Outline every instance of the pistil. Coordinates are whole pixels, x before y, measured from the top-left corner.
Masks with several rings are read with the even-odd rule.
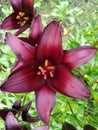
[[[25,25],[27,21],[28,23],[29,19],[29,16],[28,18],[24,12],[19,12],[19,13],[16,17],[16,19],[19,21],[17,23],[21,26]]]
[[[46,59],[44,63],[44,65],[38,67],[39,71],[38,70],[37,75],[43,75],[43,77],[45,80],[50,76],[52,79],[54,76],[55,68],[56,67],[50,64],[52,63],[48,62],[50,61]]]

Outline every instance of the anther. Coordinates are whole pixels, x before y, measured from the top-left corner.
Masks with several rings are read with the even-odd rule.
[[[21,17],[25,16],[25,13],[23,12],[19,12],[19,14]]]
[[[46,58],[45,63],[45,67],[47,67],[49,62]]]
[[[40,70],[38,73],[37,71],[37,75],[41,75],[41,74]]]
[[[54,75],[52,71],[49,72],[50,76],[50,77],[54,77]]]
[[[38,66],[39,70],[43,71],[43,67],[39,66],[39,68]]]
[[[29,18],[27,17],[23,17],[23,20],[28,21],[29,21]]]

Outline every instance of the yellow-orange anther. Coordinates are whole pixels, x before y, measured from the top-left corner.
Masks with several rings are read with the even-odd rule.
[[[23,17],[24,15],[25,17],[25,13],[23,12],[19,12],[19,16]]]
[[[54,77],[54,75],[52,71],[48,72],[50,73],[50,77]]]
[[[49,63],[49,62],[46,58],[45,63],[45,67],[47,67]]]

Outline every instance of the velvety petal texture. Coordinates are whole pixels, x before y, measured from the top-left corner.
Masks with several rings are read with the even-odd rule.
[[[14,35],[17,36],[25,31],[30,25],[29,24],[25,24],[24,26],[19,27],[18,31],[16,31]]]
[[[79,67],[80,66],[89,61],[95,56],[97,49],[91,46],[81,46],[83,47],[79,47],[71,50],[65,51],[64,52],[64,57],[63,61],[68,67],[72,69],[75,68]]]
[[[22,11],[23,1],[24,0],[10,0],[10,2],[12,6],[14,11],[17,12]],[[28,1],[29,1],[30,0],[28,0]]]
[[[45,81],[43,79],[41,76],[37,76],[35,75],[33,69],[32,71],[32,66],[30,65],[29,67],[28,65],[24,67],[25,66],[23,66],[12,72],[2,85],[0,86],[0,90],[3,91],[5,91],[15,93],[19,93],[30,92],[36,90],[43,85]]]
[[[50,116],[50,114],[55,105],[56,97],[56,93],[49,88],[48,87],[47,85],[44,85],[42,88],[35,92],[36,96],[36,104],[39,115],[42,121],[46,124],[50,123],[49,122]]]
[[[50,59],[53,63],[57,64],[61,62],[63,51],[62,50],[62,42],[61,31],[60,26],[58,21],[54,21],[50,23],[45,29],[43,33],[41,38],[38,43],[38,48],[37,52],[36,56],[37,54],[37,59],[41,62],[45,60],[46,59]]]
[[[70,97],[82,99],[85,99],[90,97],[90,93],[89,89],[88,89],[86,84],[81,80],[75,77],[68,68],[65,67],[67,66],[62,65],[58,65],[60,66],[57,66],[56,70],[57,70],[55,74],[55,77],[50,79],[49,81],[48,79],[48,83],[51,88],[56,90],[62,94],[63,94]]]
[[[6,129],[9,130],[21,130],[21,127],[19,125],[17,120],[12,112],[9,112],[6,117]]]
[[[16,17],[16,13],[13,13],[6,18],[5,19],[1,25],[1,29],[12,30],[20,28],[19,27],[18,23],[17,25]]]
[[[31,46],[28,44],[19,39],[15,36],[8,33],[6,35],[6,41],[8,45],[9,43],[9,45],[18,58],[20,60],[25,61],[23,62],[29,61],[33,59],[34,59],[35,48],[32,46]]]
[[[33,10],[33,6],[34,2],[33,0],[22,0],[23,6],[23,10],[29,14],[32,14]]]
[[[43,127],[38,127],[34,129],[31,130],[49,130],[49,126],[41,126]]]
[[[32,45],[35,45],[39,39],[42,34],[42,24],[41,17],[39,15],[35,17],[32,22],[30,30],[29,38],[32,39]]]

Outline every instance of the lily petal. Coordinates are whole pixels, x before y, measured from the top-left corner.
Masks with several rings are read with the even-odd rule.
[[[32,39],[32,43],[33,45],[36,44],[36,43],[39,39],[42,33],[42,24],[41,17],[39,15],[35,17],[32,22],[30,30],[29,38]]]
[[[16,70],[22,66],[23,64],[24,66],[24,62],[22,61],[18,61],[20,60],[16,61],[16,62],[12,69],[11,68],[11,72],[12,72]]]
[[[0,87],[0,90],[3,91],[14,93],[21,93],[34,91],[38,89],[39,89],[39,87],[43,86],[44,82],[45,82],[41,76],[37,76],[36,73],[36,71],[35,73],[31,64],[30,66],[26,65],[27,66],[23,66],[12,72],[6,80]]]
[[[19,28],[19,24],[18,26],[16,19],[16,15],[17,14],[13,13],[6,18],[5,19],[1,25],[1,29],[11,30],[18,29]]]
[[[36,96],[36,104],[39,115],[42,121],[46,124],[50,123],[49,122],[50,116],[50,114],[55,105],[56,97],[56,93],[49,88],[48,87],[47,85],[44,85],[41,89],[35,92]]]
[[[19,125],[17,120],[12,112],[9,112],[6,117],[6,126],[7,130],[21,130],[21,127]]]
[[[10,2],[12,6],[14,11],[17,12],[22,11],[23,1],[24,0],[10,0]]]
[[[29,45],[29,44],[26,43],[14,36],[8,33],[6,35],[6,41],[9,45],[18,58],[20,60],[24,61],[24,62],[32,60],[34,57],[35,48],[34,47]]]
[[[93,58],[97,51],[97,49],[91,46],[81,46],[83,47],[79,47],[68,51],[64,51],[64,57],[63,61],[68,67],[72,69],[75,68],[76,68],[84,64],[89,61]]]
[[[30,25],[26,24],[23,26],[19,27],[19,30],[15,32],[15,34],[13,35],[17,36],[26,30],[29,26]]]
[[[33,6],[34,2],[33,0],[22,0],[23,4],[23,10],[28,13],[31,14],[32,14],[33,10]]]
[[[31,130],[49,130],[49,126],[41,126],[43,127],[38,127],[34,129]]]
[[[38,47],[37,54],[36,54],[39,61],[44,61],[45,59],[49,59],[56,64],[60,63],[62,58],[62,44],[61,29],[58,21],[54,21],[50,23],[45,29],[43,33],[41,38],[38,43]]]
[[[56,90],[62,94],[64,94],[65,96],[74,97],[72,98],[86,99],[90,97],[90,93],[89,89],[88,89],[86,84],[81,80],[75,77],[67,67],[63,65],[58,65],[60,66],[57,66],[54,78],[50,78],[52,79],[48,80],[48,84],[51,88]]]

